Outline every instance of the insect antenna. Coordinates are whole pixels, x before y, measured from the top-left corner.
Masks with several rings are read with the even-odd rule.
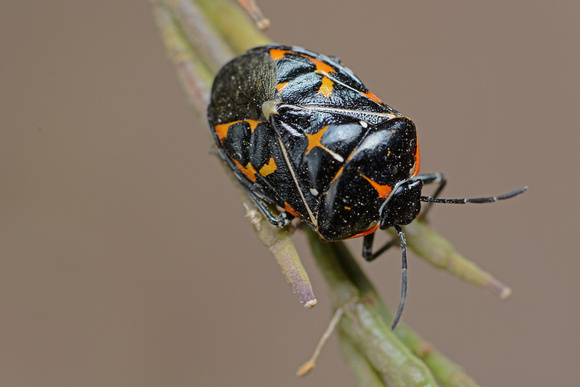
[[[405,235],[401,227],[395,224],[394,228],[395,228],[400,239],[401,244],[402,256],[402,272],[401,295],[400,301],[398,309],[392,324],[391,329],[394,330],[401,316],[403,310],[406,297],[407,289],[407,263],[406,244]]]
[[[424,202],[437,203],[454,204],[477,203],[485,203],[494,202],[507,199],[514,197],[523,193],[527,190],[527,186],[498,196],[496,196],[473,198],[449,199],[450,198],[435,198],[428,196],[421,196],[420,200]]]

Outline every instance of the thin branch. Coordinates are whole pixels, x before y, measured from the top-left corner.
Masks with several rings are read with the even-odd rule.
[[[206,9],[189,0],[152,0],[152,4],[155,18],[170,60],[176,68],[183,88],[194,109],[205,119],[205,111],[209,101],[209,94],[213,78],[219,69],[219,63],[231,57],[235,49],[223,39],[219,31],[214,28],[217,23],[209,22],[220,18],[214,7],[229,15],[230,20],[240,20],[245,17],[233,4],[222,0],[211,0],[212,6],[208,7],[214,12],[212,17],[206,13]],[[277,228],[264,219],[261,215],[255,216],[259,211],[237,182],[228,168],[222,163],[225,170],[232,179],[242,202],[246,208],[256,233],[260,239],[273,254],[287,280],[303,305],[308,309],[316,305],[317,301],[313,293],[312,286],[291,239],[289,230]],[[238,42],[248,42],[256,36],[254,27],[250,24],[240,22],[238,33]],[[196,30],[204,36],[211,35],[208,41],[190,38]],[[190,26],[191,22],[199,25]]]

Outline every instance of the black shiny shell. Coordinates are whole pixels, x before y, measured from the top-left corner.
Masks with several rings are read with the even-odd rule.
[[[370,234],[378,227],[380,208],[390,197],[397,184],[410,179],[419,172],[419,155],[415,126],[412,121],[385,104],[369,91],[353,73],[334,58],[311,52],[301,48],[276,45],[255,48],[227,63],[216,76],[208,109],[208,119],[221,157],[230,167],[243,186],[264,202],[273,203],[309,224],[325,240],[338,240]]]

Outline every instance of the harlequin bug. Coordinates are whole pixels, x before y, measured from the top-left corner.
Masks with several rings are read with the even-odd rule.
[[[208,109],[208,120],[220,155],[264,215],[273,224],[282,228],[295,217],[309,225],[323,240],[334,241],[364,236],[362,256],[370,262],[389,247],[390,243],[372,253],[374,231],[394,227],[399,237],[402,250],[402,281],[401,300],[392,328],[396,326],[404,305],[406,294],[406,245],[403,231],[400,226],[408,224],[419,215],[421,202],[438,203],[482,203],[506,199],[525,192],[524,188],[499,196],[467,199],[438,199],[439,194],[447,183],[442,173],[418,175],[420,159],[415,125],[411,120],[383,102],[366,88],[356,76],[336,59],[296,47],[270,45],[251,49],[225,65],[216,76]],[[432,197],[420,195],[423,184],[439,184]],[[273,204],[284,210],[277,217],[268,209],[267,204]]]

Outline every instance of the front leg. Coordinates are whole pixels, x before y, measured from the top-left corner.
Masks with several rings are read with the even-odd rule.
[[[374,253],[372,251],[373,244],[375,235],[375,233],[373,233],[365,236],[363,240],[363,246],[362,255],[364,259],[368,261],[372,261],[386,251],[395,244],[395,238],[388,242]]]
[[[423,175],[419,175],[414,178],[416,180],[422,180],[424,184],[437,184],[438,186],[435,191],[431,197],[434,198],[438,198],[441,193],[446,185],[447,181],[443,173],[433,173],[431,174]],[[419,214],[418,219],[424,221],[428,212],[429,212],[433,203],[429,201],[424,207],[423,211]]]

